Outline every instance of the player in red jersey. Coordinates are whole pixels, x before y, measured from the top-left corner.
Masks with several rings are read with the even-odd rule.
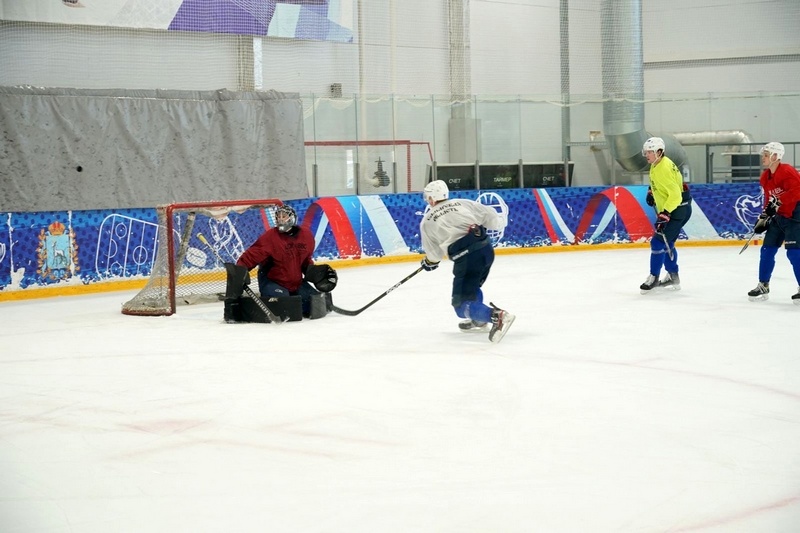
[[[768,299],[770,290],[769,284],[775,265],[775,257],[782,243],[786,249],[786,254],[792,266],[798,286],[798,292],[791,297],[795,304],[800,305],[800,174],[792,165],[781,162],[785,152],[784,146],[777,142],[769,142],[761,150],[761,163],[765,168],[760,177],[760,184],[764,194],[764,209],[755,226],[754,232],[759,233],[765,232],[760,254],[759,271],[759,284],[748,293],[750,301],[764,301]]]

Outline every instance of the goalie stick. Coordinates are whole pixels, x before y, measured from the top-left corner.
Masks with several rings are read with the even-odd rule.
[[[350,310],[342,309],[331,303],[331,307],[334,312],[348,316],[356,316],[386,296],[391,292],[406,282],[421,271],[424,269],[421,265],[419,268],[385,291],[380,295],[364,306],[356,310]]]
[[[245,285],[244,290],[254,301],[259,308],[265,315],[271,323],[278,325],[282,324],[282,319],[269,309],[263,301],[249,286]],[[199,240],[211,250],[219,262],[223,264],[225,263],[224,261],[217,251],[207,240],[204,235],[198,232],[197,236]]]

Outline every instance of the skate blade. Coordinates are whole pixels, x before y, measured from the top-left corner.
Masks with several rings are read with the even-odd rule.
[[[800,298],[793,298],[792,301],[794,305],[796,305],[800,306]]]
[[[460,331],[464,333],[476,333],[485,332],[489,331],[490,327],[488,323],[484,325],[479,327],[474,327],[466,329],[462,328],[459,328]]]
[[[748,296],[749,301],[754,302],[761,302],[766,301],[770,298],[768,294],[763,294],[765,295],[753,296]]]

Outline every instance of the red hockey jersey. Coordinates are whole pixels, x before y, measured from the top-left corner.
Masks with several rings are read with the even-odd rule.
[[[292,293],[296,292],[299,288],[303,279],[303,274],[308,266],[313,264],[312,256],[315,246],[313,234],[306,228],[295,226],[290,232],[282,232],[275,228],[270,229],[260,236],[238,259],[237,264],[246,267],[249,271],[258,264],[260,271],[266,270],[267,278],[284,287]]]

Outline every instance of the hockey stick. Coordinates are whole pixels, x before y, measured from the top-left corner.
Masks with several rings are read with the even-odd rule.
[[[661,236],[665,244],[667,253],[670,260],[674,260],[674,257],[672,249],[670,246],[666,236],[663,232],[659,232],[657,231],[656,233]]]
[[[348,316],[356,316],[383,298],[423,270],[422,265],[419,268],[385,291],[380,295],[364,306],[356,310],[348,310],[342,309],[332,304],[332,310],[340,314]]]
[[[665,244],[667,253],[670,260],[674,260],[673,252],[670,246],[666,236],[663,232],[656,229],[655,233],[660,235]],[[655,205],[652,206],[656,212],[656,216],[658,217],[658,213],[657,209]]]
[[[739,255],[742,254],[749,245],[751,241],[755,234],[755,232],[751,232],[744,245],[739,252]]]
[[[282,318],[278,316],[268,308],[261,298],[257,295],[254,292],[249,286],[245,285],[244,290],[254,301],[256,304],[269,320],[272,323],[279,325],[282,323]],[[211,250],[219,262],[223,264],[225,263],[224,261],[216,249],[212,247],[205,237],[205,236],[198,232],[197,236],[199,240]]]
[[[761,231],[755,231],[760,228],[758,227],[762,220],[763,219],[759,218],[753,228],[744,245],[738,254],[741,254],[749,245],[754,236],[754,235],[764,233],[772,220],[773,216],[769,216],[763,220],[763,225]]]

